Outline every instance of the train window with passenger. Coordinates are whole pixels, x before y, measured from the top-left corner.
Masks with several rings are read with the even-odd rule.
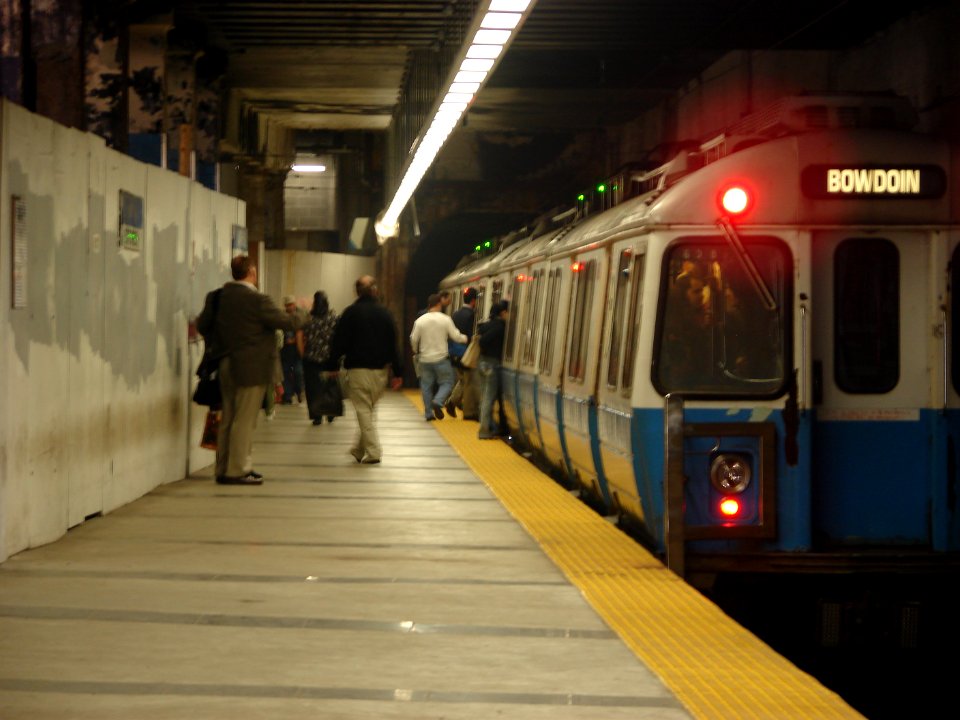
[[[534,361],[543,304],[543,285],[542,281],[543,275],[543,270],[538,268],[528,280],[533,284],[530,289],[531,299],[526,304],[523,322],[524,331],[522,353],[522,360],[525,365],[533,365]]]
[[[835,347],[834,370],[837,386],[847,393],[887,393],[897,385],[899,378],[899,307],[900,287],[899,251],[891,241],[881,238],[851,238],[843,241],[837,246],[834,257],[834,341]]]
[[[785,388],[785,369],[788,352],[792,265],[787,247],[777,239],[753,237],[745,240],[744,256],[734,245],[720,240],[701,239],[680,241],[668,249],[664,261],[652,379],[659,392],[695,395],[776,396]],[[745,267],[753,267],[757,273],[748,272]]]
[[[636,346],[638,341],[642,314],[641,312],[642,293],[645,265],[645,256],[641,254],[634,257],[633,261],[632,280],[629,307],[629,314],[625,347],[621,388],[625,391],[632,389],[632,383],[636,353]]]
[[[541,340],[539,367],[539,373],[549,375],[552,371],[553,340],[555,336],[561,281],[561,270],[557,268],[550,272],[547,291],[546,313],[544,319],[544,330]]]
[[[567,372],[568,377],[574,380],[583,381],[586,373],[586,358],[588,347],[590,313],[593,302],[596,268],[596,261],[591,260],[586,262],[574,262],[572,268],[574,276],[572,293],[573,299],[571,318],[571,328]]]
[[[630,276],[630,264],[632,253],[632,249],[625,249],[620,254],[616,275],[616,282],[613,301],[613,315],[611,323],[610,341],[608,351],[607,384],[608,388],[616,388],[619,378],[620,361],[624,331],[623,325],[626,314],[626,305]]]

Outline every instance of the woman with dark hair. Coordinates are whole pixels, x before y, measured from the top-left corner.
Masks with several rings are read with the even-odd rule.
[[[500,434],[499,423],[494,423],[492,415],[494,401],[498,399],[502,411],[502,401],[500,397],[500,371],[505,335],[506,323],[509,313],[509,301],[501,300],[493,305],[490,312],[490,319],[478,327],[480,352],[477,368],[481,383],[481,394],[478,437],[482,439],[494,439]]]
[[[330,308],[328,299],[324,291],[316,291],[309,321],[303,328],[304,338],[304,355],[303,359],[305,388],[309,415],[314,425],[321,425],[324,414],[330,423],[342,413],[342,400],[336,378],[327,378],[322,369],[324,364],[329,359],[330,343],[338,317]]]

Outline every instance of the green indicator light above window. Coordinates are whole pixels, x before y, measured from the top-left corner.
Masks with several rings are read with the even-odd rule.
[[[482,246],[478,245],[476,246],[475,247],[475,252],[480,252],[482,248],[480,247]]]
[[[491,241],[487,241],[484,243],[484,247],[486,248],[490,248],[492,245]]]
[[[605,184],[599,184],[597,187],[597,191],[601,193],[604,193],[607,189]]]
[[[580,202],[584,201],[585,199],[585,195],[583,194],[581,194],[577,196],[577,200]]]

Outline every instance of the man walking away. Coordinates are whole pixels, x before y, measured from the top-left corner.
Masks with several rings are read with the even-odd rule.
[[[451,318],[442,311],[442,296],[436,292],[428,297],[428,311],[415,320],[410,337],[411,347],[419,355],[420,381],[426,421],[444,418],[443,407],[453,387],[455,376],[448,354],[448,340],[464,344],[468,338],[457,329]],[[433,389],[435,384],[438,386],[435,395]]]
[[[276,330],[297,330],[299,320],[296,316],[287,314],[257,289],[257,269],[248,256],[242,254],[231,261],[232,281],[207,295],[204,308],[197,320],[197,328],[220,359],[219,374],[223,403],[216,459],[216,482],[222,484],[262,484],[262,476],[253,469],[251,453],[253,433],[267,386],[273,383],[276,358]],[[215,300],[218,293],[219,307]]]
[[[393,374],[390,385],[398,390],[402,382],[402,371],[397,346],[397,334],[395,322],[389,311],[378,302],[378,291],[374,277],[362,276],[356,282],[357,300],[345,309],[334,330],[327,368],[332,371],[338,371],[342,358],[350,399],[354,406],[359,427],[358,435],[350,452],[357,462],[368,464],[381,462],[382,451],[376,427],[375,408],[387,385],[390,368]]]

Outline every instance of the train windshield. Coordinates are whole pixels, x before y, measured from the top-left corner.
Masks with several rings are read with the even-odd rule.
[[[791,271],[790,255],[783,243],[772,238],[750,238],[747,250],[762,280],[751,278],[733,247],[718,238],[682,241],[670,247],[665,255],[658,327],[658,348],[653,369],[653,381],[659,392],[698,395],[776,395],[783,391],[788,341]],[[763,296],[766,289],[772,295],[773,305]]]

